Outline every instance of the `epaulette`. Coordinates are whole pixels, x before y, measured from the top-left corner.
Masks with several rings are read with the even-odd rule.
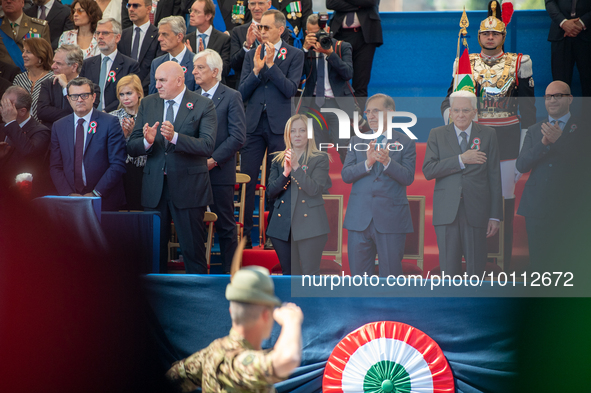
[[[31,18],[31,20],[32,22],[40,24],[44,26],[47,25],[47,21],[45,20],[35,18]]]
[[[520,66],[517,73],[519,78],[527,78],[532,76],[533,74],[533,68],[531,59],[529,55],[522,55]]]

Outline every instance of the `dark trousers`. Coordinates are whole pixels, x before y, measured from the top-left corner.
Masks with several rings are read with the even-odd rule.
[[[578,38],[566,37],[559,41],[551,43],[551,63],[553,80],[560,80],[565,82],[571,86],[574,65],[576,64],[579,72],[582,90],[582,95],[586,97],[591,97],[591,42],[586,42]]]
[[[298,241],[284,241],[277,238],[269,237],[273,245],[281,265],[283,275],[316,275],[320,274],[320,264],[322,257],[322,253],[328,238],[328,234],[323,235],[307,239],[303,239]]]
[[[441,272],[447,275],[462,275],[462,254],[465,258],[468,275],[476,275],[480,276],[484,273],[487,257],[487,243],[486,236],[487,228],[473,227],[468,222],[465,208],[463,200],[461,200],[456,218],[450,225],[438,225],[434,227],[435,229],[439,251],[439,261]]]
[[[249,239],[253,226],[253,216],[256,186],[260,169],[266,148],[268,150],[267,169],[269,171],[273,157],[271,153],[284,150],[285,146],[283,134],[273,134],[270,128],[266,112],[263,112],[256,129],[254,133],[247,135],[246,143],[241,150],[241,172],[250,176],[251,180],[246,186],[244,225],[244,235]],[[264,216],[264,212],[260,212],[259,225],[262,225],[262,221]]]
[[[214,200],[214,204],[210,206],[211,211],[218,216],[215,226],[219,241],[223,271],[225,273],[230,273],[232,259],[237,247],[237,235],[236,222],[234,218],[234,185],[212,185],[212,189]]]
[[[164,176],[164,181],[162,195],[157,207],[154,209],[146,208],[147,211],[153,210],[157,211],[161,214],[160,263],[160,271],[163,273],[167,272],[168,252],[168,244],[171,234],[171,218],[175,225],[175,228],[183,255],[186,273],[193,274],[207,274],[207,265],[205,251],[206,232],[203,220],[206,207],[200,207],[184,209],[177,208],[172,201],[167,183],[167,176]]]
[[[127,172],[123,175],[123,179],[126,201],[126,209],[131,210],[145,210],[141,204],[141,196],[143,173],[144,167],[138,167],[132,161],[126,164]]]
[[[361,110],[365,105],[365,99],[368,95],[367,87],[370,81],[373,60],[376,48],[376,44],[365,42],[361,28],[356,29],[342,29],[335,35],[335,39],[345,41],[352,45],[353,55],[353,67],[354,73],[353,75],[352,86],[355,92],[354,93],[358,100]]]
[[[367,228],[363,231],[348,230],[348,246],[349,264],[352,275],[375,274],[375,259],[377,254],[379,261],[379,277],[387,277],[391,275],[403,275],[401,262],[403,257],[406,237],[406,233],[380,233],[375,227],[373,219]]]

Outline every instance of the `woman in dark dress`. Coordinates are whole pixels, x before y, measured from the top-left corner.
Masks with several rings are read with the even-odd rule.
[[[121,78],[118,82],[116,92],[120,103],[118,109],[109,113],[118,117],[126,140],[128,141],[135,124],[135,120],[141,99],[143,98],[143,89],[139,77],[134,74],[130,74]],[[124,176],[124,185],[127,204],[126,206],[128,210],[143,210],[141,203],[141,195],[143,171],[146,163],[146,156],[132,157],[128,155],[126,161],[126,166],[127,172]]]
[[[319,274],[322,253],[330,231],[322,193],[329,176],[329,156],[317,149],[314,139],[308,139],[308,118],[303,115],[295,115],[288,120],[284,135],[286,150],[276,154],[272,162],[267,189],[267,193],[271,199],[275,199],[273,214],[269,221],[267,232],[277,253],[284,275]]]

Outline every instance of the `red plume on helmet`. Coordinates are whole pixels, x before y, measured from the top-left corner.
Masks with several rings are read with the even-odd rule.
[[[510,1],[504,1],[502,5],[502,18],[503,24],[504,22],[506,26],[510,23],[512,16],[514,12],[514,7],[512,2]]]

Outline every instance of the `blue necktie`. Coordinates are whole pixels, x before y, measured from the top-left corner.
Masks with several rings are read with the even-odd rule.
[[[135,29],[135,37],[133,43],[133,47],[131,53],[131,58],[137,61],[138,60],[139,46],[139,45],[141,30],[138,26]]]
[[[104,95],[105,86],[107,71],[107,66],[109,58],[105,56],[102,62],[101,70],[100,71],[99,84],[101,91],[100,101],[99,104],[98,109],[102,111],[104,108],[105,104],[104,100],[105,94]]]
[[[315,101],[317,106],[321,109],[325,102],[325,65],[324,54],[320,53],[318,59],[317,75],[316,96]]]

